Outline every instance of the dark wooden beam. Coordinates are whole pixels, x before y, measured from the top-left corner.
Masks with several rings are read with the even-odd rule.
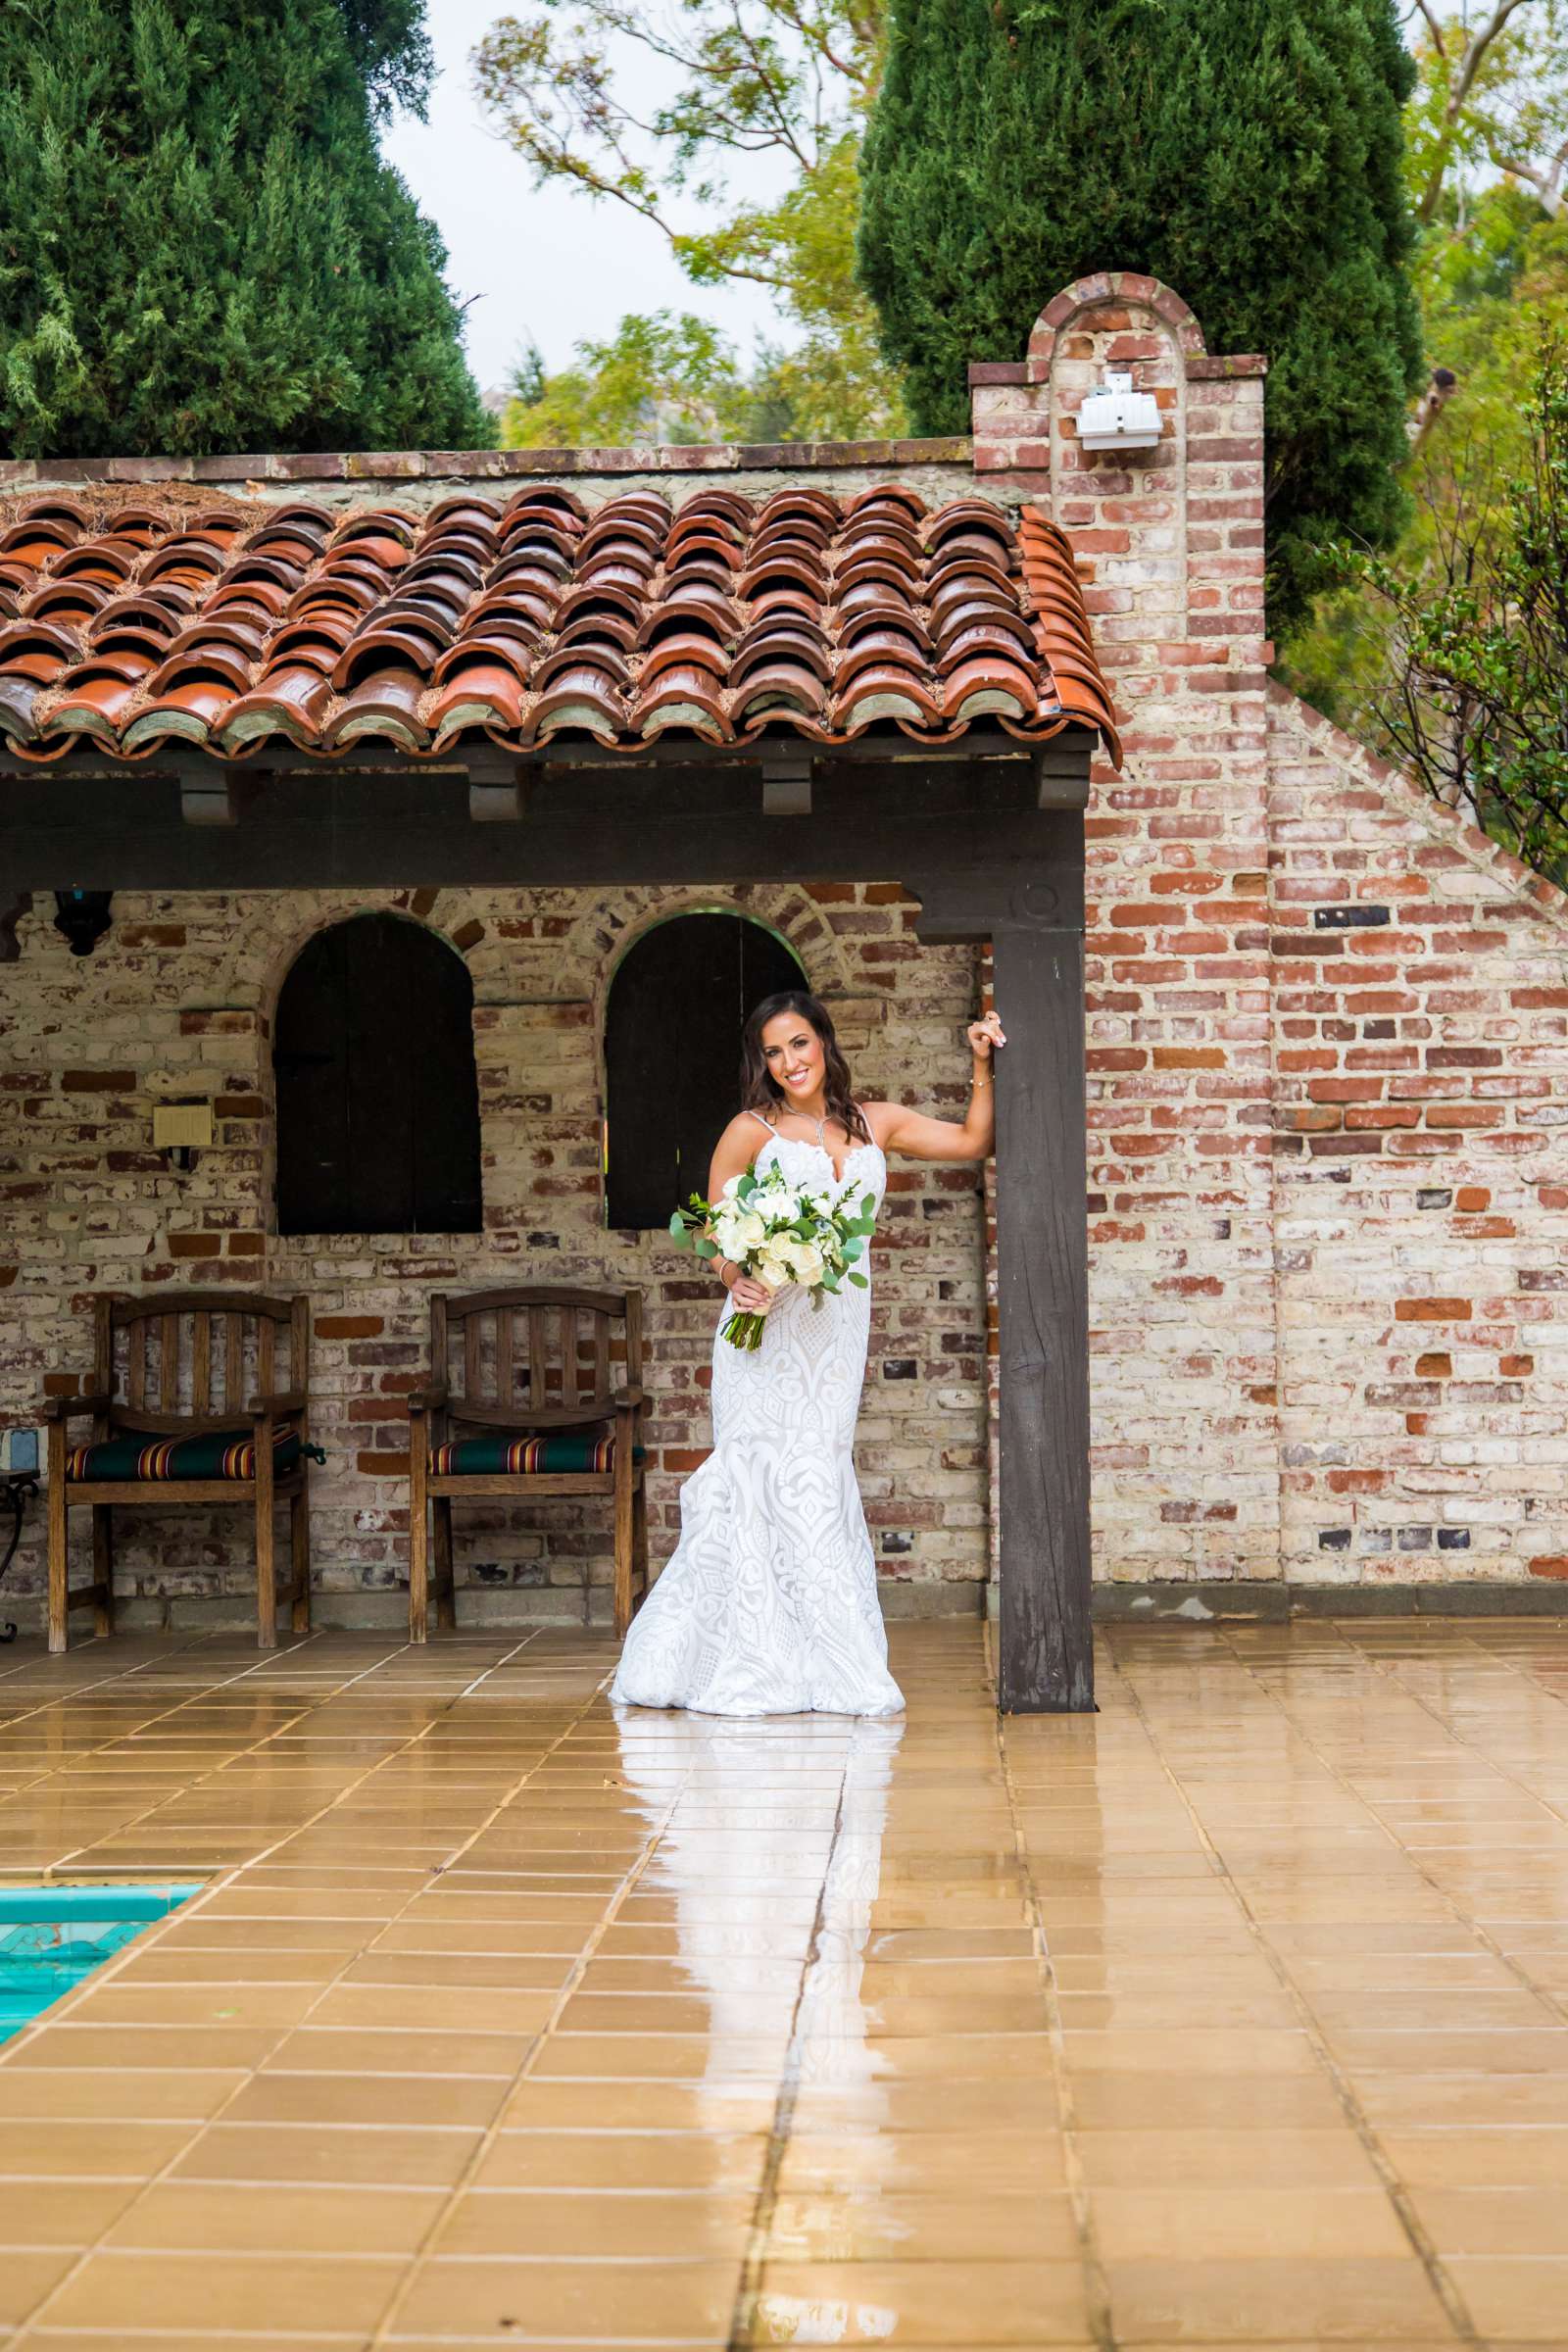
[[[616,765],[495,763],[479,768],[247,766],[235,823],[191,824],[184,810],[185,767],[110,774],[52,769],[0,777],[0,877],[19,888],[53,888],[64,871],[81,888],[141,890],[438,886],[554,887],[710,882],[726,875],[756,881],[897,877],[902,867],[997,879],[1056,857],[1057,830],[1087,784],[1088,736],[1077,776],[1055,779],[1060,799],[1043,809],[1029,748],[967,764],[947,760],[816,762],[809,814],[768,809],[760,762],[709,758],[705,765],[628,760]]]
[[[997,1002],[1008,1041],[997,1059],[997,1235],[1000,1342],[1000,1569],[999,1703],[1004,1712],[1090,1712],[1095,1706],[1091,1597],[1082,826],[1075,857],[989,880],[912,879],[923,900],[916,935],[934,941],[991,938]]]

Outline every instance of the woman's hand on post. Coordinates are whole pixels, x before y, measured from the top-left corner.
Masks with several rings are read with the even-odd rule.
[[[982,1063],[990,1063],[995,1049],[1005,1045],[1005,1037],[998,1013],[992,1009],[976,1021],[968,1025],[967,1036],[975,1059]]]

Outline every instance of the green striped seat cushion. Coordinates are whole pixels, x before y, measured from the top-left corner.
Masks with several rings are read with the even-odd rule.
[[[615,1437],[566,1431],[510,1440],[502,1435],[472,1436],[433,1446],[429,1465],[434,1475],[563,1474],[604,1473],[613,1469]],[[636,1446],[632,1458],[637,1463],[644,1461],[646,1448]]]
[[[256,1467],[256,1449],[253,1433],[244,1429],[202,1433],[179,1439],[151,1439],[141,1433],[129,1433],[71,1447],[67,1457],[67,1477],[74,1481],[142,1481],[153,1483],[196,1479],[253,1480]],[[274,1427],[272,1452],[273,1475],[280,1476],[295,1468],[302,1450],[298,1430]]]

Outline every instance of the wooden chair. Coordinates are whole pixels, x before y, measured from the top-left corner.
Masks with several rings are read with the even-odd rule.
[[[456,1625],[451,1504],[466,1497],[531,1498],[599,1495],[613,1498],[615,1629],[623,1636],[647,1580],[647,1523],[642,1443],[642,1294],[536,1287],[431,1298],[431,1380],[410,1396],[410,1638],[425,1642],[432,1580],[439,1626]],[[612,1387],[612,1357],[624,1354],[624,1386]],[[589,1565],[583,1571],[584,1623],[590,1615]],[[431,1505],[434,1519],[434,1578],[429,1562]],[[612,1337],[616,1323],[624,1328],[619,1348]]]
[[[48,1399],[48,1639],[52,1653],[67,1650],[70,1610],[90,1603],[97,1635],[109,1634],[113,1621],[113,1505],[134,1502],[164,1507],[244,1503],[255,1515],[259,1646],[275,1647],[277,1602],[291,1601],[293,1630],[305,1632],[310,1624],[310,1552],[307,1479],[309,1314],[308,1299],[188,1290],[144,1298],[100,1294],[94,1303],[94,1366],[89,1394]],[[72,1590],[69,1580],[69,1512],[86,1504],[93,1510],[94,1575],[91,1584]],[[273,1562],[274,1502],[289,1502],[291,1581],[279,1591]],[[68,1446],[68,1424],[90,1415],[94,1426],[88,1444]],[[274,1389],[278,1335],[288,1345],[288,1388]]]

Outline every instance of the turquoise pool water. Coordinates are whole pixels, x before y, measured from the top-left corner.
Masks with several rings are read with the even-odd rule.
[[[166,1916],[199,1890],[199,1884],[177,1885],[45,1886],[30,1887],[0,1887],[0,2042],[22,2029],[154,1922]]]

